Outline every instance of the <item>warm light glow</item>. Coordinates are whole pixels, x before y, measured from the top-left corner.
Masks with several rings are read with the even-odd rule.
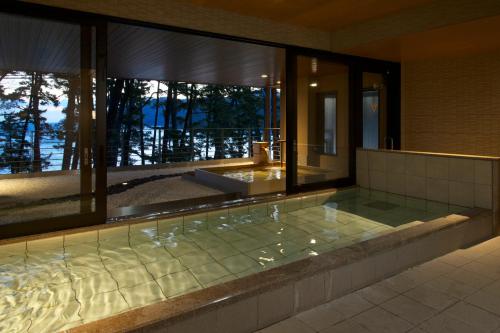
[[[318,83],[317,82],[313,82],[308,85],[311,87],[317,87],[318,85]]]
[[[310,242],[310,244],[316,244],[316,240],[315,239],[311,239]]]
[[[263,74],[262,73],[261,78],[268,78],[268,75],[267,74]]]
[[[277,85],[281,84],[281,81],[277,81],[276,84],[279,84]]]
[[[128,183],[127,182],[123,182],[122,185],[128,185]]]

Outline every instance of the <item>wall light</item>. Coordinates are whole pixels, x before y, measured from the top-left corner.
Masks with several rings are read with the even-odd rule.
[[[261,78],[268,78],[268,75],[267,74],[263,74],[262,73]]]
[[[316,82],[312,82],[308,85],[311,87],[317,87],[318,85],[318,83]]]
[[[276,84],[279,84],[277,85],[281,84],[281,81],[277,81]]]

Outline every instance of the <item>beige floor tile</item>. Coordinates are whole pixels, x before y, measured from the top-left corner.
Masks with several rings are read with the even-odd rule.
[[[421,303],[422,304],[437,310],[442,310],[459,301],[458,299],[438,291],[425,285],[421,285],[405,293],[404,295],[413,299]]]
[[[372,333],[374,332],[370,331],[361,325],[352,320],[347,320],[325,329],[320,331],[320,333]]]
[[[472,261],[472,259],[464,256],[458,251],[455,251],[451,253],[438,258],[437,260],[453,266],[458,267],[462,266]]]
[[[429,287],[439,292],[441,292],[453,297],[460,299],[462,299],[472,294],[477,291],[479,287],[472,286],[459,281],[457,281],[445,276],[441,276],[426,283],[425,286]]]
[[[385,280],[384,282],[386,286],[390,288],[399,293],[403,293],[425,282],[425,280],[421,280],[419,275],[413,273],[409,271],[404,272],[399,274]]]
[[[374,332],[395,333],[406,332],[412,328],[412,326],[410,323],[391,313],[378,307],[376,307],[362,313],[352,318],[352,320],[367,329]]]
[[[193,276],[189,271],[183,271],[166,275],[156,280],[161,288],[165,296],[170,297],[176,296],[182,294],[202,288]]]
[[[279,323],[255,332],[258,333],[310,333],[314,333],[315,331],[299,320],[295,318],[290,318]]]
[[[465,301],[466,302],[476,306],[482,309],[490,312],[500,316],[500,297],[482,290],[481,290],[466,298]]]
[[[460,302],[445,310],[442,314],[448,315],[466,323],[474,327],[479,331],[483,331],[488,332],[492,331],[500,327],[500,318],[490,313],[470,304],[464,302]]]
[[[485,262],[473,261],[461,267],[465,270],[475,273],[479,274],[488,278],[494,280],[500,279],[500,268],[499,261],[500,263],[500,258],[496,258],[495,262],[487,263]],[[483,256],[479,259],[484,258]]]
[[[431,308],[420,303],[410,298],[403,295],[399,296],[381,304],[380,307],[390,312],[415,325],[419,324],[431,317],[437,312],[435,309]]]
[[[464,268],[469,264],[461,267],[445,275],[456,281],[458,281],[471,286],[482,287],[488,285],[494,281],[488,277],[470,270]]]
[[[498,280],[493,283],[488,285],[483,288],[482,287],[482,291],[494,296],[500,297],[500,280]],[[480,289],[478,288],[474,289],[476,290]]]
[[[357,293],[352,293],[337,299],[329,303],[331,308],[336,311],[342,314],[345,318],[349,318],[373,307],[374,305],[367,301]]]
[[[381,282],[374,284],[364,288],[358,291],[358,294],[371,303],[375,304],[379,304],[384,302],[399,295],[399,294],[392,289],[387,287],[384,283]]]
[[[341,313],[335,310],[335,306],[332,306],[332,303],[325,304],[299,314],[295,317],[297,318],[305,323],[316,331],[319,331],[329,327],[345,319],[345,316]]]
[[[445,314],[440,314],[423,323],[418,327],[428,333],[441,333],[445,332],[462,333],[466,333],[477,332],[477,330],[472,326],[464,322],[460,321],[453,317],[449,316]]]

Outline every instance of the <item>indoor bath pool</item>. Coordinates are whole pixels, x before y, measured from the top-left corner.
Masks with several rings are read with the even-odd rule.
[[[333,192],[218,210],[79,233],[0,246],[0,332],[49,332],[62,330],[222,283],[379,236],[386,233],[453,213],[461,213],[465,208],[377,192],[355,189]]]

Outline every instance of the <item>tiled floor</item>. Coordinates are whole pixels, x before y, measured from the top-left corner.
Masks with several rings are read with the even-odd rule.
[[[15,244],[0,246],[0,332],[50,332],[71,327],[210,286],[344,246],[420,222],[408,222],[441,216],[451,211],[455,212],[459,208],[379,193],[367,193],[354,190],[333,195],[304,197],[285,201],[249,206],[107,229]],[[429,298],[437,304],[442,300]]]
[[[423,333],[461,332],[465,333],[482,332],[500,332],[500,236],[467,249],[459,250],[405,271],[397,275],[295,316],[272,326],[259,331],[259,333],[339,333],[400,332]]]

